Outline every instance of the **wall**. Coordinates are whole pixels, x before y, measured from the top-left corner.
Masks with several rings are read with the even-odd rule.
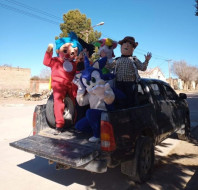
[[[25,90],[30,88],[30,84],[31,70],[26,68],[18,68],[12,67],[0,66],[0,90],[9,89],[7,90],[21,89]]]
[[[180,80],[182,79],[175,78],[177,79],[169,78],[171,79],[167,79],[167,82],[176,90],[196,90],[196,83],[195,81],[187,82],[185,85],[184,81]]]
[[[47,80],[41,80],[43,79],[37,80],[31,79],[30,82],[30,92],[33,93],[41,93],[43,91],[49,91],[49,80],[45,79]]]

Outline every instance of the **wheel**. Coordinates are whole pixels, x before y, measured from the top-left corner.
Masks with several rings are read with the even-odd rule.
[[[65,109],[64,111],[63,116],[65,120],[65,124],[67,127],[72,125],[73,124],[74,114],[75,109],[74,107],[73,100],[72,102],[71,98],[67,97],[64,100],[65,105]],[[46,119],[48,123],[51,128],[55,128],[56,126],[54,111],[54,104],[53,93],[52,93],[49,98],[46,105]]]
[[[133,176],[133,179],[135,182],[142,183],[149,179],[151,177],[151,173],[153,169],[154,165],[154,145],[152,139],[149,137],[140,137],[137,141],[136,147],[135,150],[134,164],[136,165],[134,166],[135,172],[135,176]]]
[[[149,179],[151,177],[151,173],[153,169],[154,165],[154,145],[152,140],[150,137],[140,136],[136,143],[135,152],[135,153],[134,157],[131,162],[131,167],[128,167],[128,170],[131,170],[130,173],[129,173],[132,180],[138,183],[142,183]]]
[[[154,145],[152,139],[149,137],[142,136],[140,137],[139,137],[136,143],[136,145],[134,155],[132,159],[121,163],[121,171],[122,173],[127,175],[135,182],[142,183],[149,179],[151,176],[152,170],[154,166]]]
[[[48,123],[51,128],[55,128],[56,127],[55,120],[54,111],[54,107],[53,92],[48,99],[46,105],[46,119]]]
[[[183,128],[178,131],[177,132],[177,136],[179,140],[188,140],[190,136],[190,122],[189,115],[187,115],[185,119],[185,126]]]

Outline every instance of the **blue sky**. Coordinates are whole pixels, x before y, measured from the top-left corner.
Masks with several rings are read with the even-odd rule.
[[[104,25],[94,28],[102,33],[102,38],[111,38],[118,41],[127,36],[133,36],[139,44],[133,53],[142,61],[144,61],[144,55],[147,51],[152,52],[153,56],[149,64],[149,68],[160,67],[167,78],[168,76],[168,62],[165,60],[170,60],[176,61],[185,60],[189,65],[198,66],[198,17],[195,16],[195,0],[124,0],[120,1],[116,0],[104,0],[96,1],[88,0],[84,1],[80,0],[71,1],[63,0],[36,0],[32,1],[22,0],[0,0],[0,21],[1,25],[0,34],[0,65],[8,64],[14,67],[30,68],[32,76],[36,75],[40,75],[41,70],[45,67],[42,62],[47,47],[49,43],[54,43],[54,37],[61,33],[59,23],[62,23],[62,16],[70,10],[77,9],[82,13],[92,20],[92,26],[102,21]],[[57,16],[56,20],[48,16],[34,12],[29,9],[24,8],[28,6],[38,10]],[[120,47],[119,44],[115,51],[115,56],[120,56]],[[27,16],[23,11],[39,16],[39,19],[32,16]],[[47,19],[57,23],[53,24],[42,20]],[[24,7],[17,6],[18,2],[23,3]]]

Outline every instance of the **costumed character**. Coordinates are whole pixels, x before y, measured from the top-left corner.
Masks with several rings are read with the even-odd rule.
[[[95,48],[93,44],[89,44],[85,42],[85,41],[80,38],[78,38],[78,40],[82,46],[83,47],[83,51],[81,52],[80,53],[77,58],[77,69],[76,74],[73,81],[74,84],[77,84],[80,78],[81,74],[85,67],[84,66],[84,58],[85,54],[89,59],[94,52],[95,50]],[[75,121],[77,122],[78,121],[82,118],[85,117],[86,111],[86,110],[90,108],[89,105],[81,106],[80,106],[77,101],[75,105],[76,109],[76,117]],[[101,69],[105,66],[107,61],[107,57],[106,56],[102,58],[93,63],[90,62],[90,66],[91,65],[96,68]],[[110,79],[110,77],[106,75],[107,81],[109,77]],[[111,75],[111,79],[116,77],[114,76],[114,74],[112,77]],[[76,91],[78,87],[76,85]]]
[[[74,101],[74,93],[75,93],[72,87],[73,85],[72,81],[76,72],[76,64],[74,61],[79,53],[81,50],[82,52],[82,47],[80,43],[78,42],[78,38],[74,32],[70,32],[68,36],[68,37],[58,39],[55,41],[56,45],[56,49],[57,57],[52,57],[53,53],[53,45],[51,44],[50,43],[45,54],[43,64],[51,68],[51,85],[53,90],[54,102],[54,110],[56,125],[56,131],[61,132],[64,126],[65,122],[63,116],[65,105],[63,101],[67,94],[68,94],[70,98]]]
[[[81,45],[82,45],[83,49],[83,51],[81,51],[79,55],[78,55],[76,60],[77,64],[76,74],[73,81],[76,84],[80,79],[80,77],[82,72],[85,68],[84,63],[84,55],[85,55],[89,58],[91,57],[94,52],[95,48],[93,44],[89,44],[85,42],[85,41],[78,37],[78,40]],[[89,104],[84,106],[80,106],[76,100],[75,104],[76,112],[76,117],[75,121],[77,122],[78,121],[84,117],[85,117],[86,112],[89,107],[90,109]],[[76,92],[78,88],[76,85],[76,90]],[[91,62],[90,65],[92,64]]]
[[[142,63],[137,57],[133,56],[134,49],[137,47],[138,43],[139,42],[135,42],[135,38],[130,36],[128,36],[117,43],[121,45],[121,57],[116,58],[115,62],[116,78],[116,88],[122,91],[126,96],[126,100],[120,102],[120,107],[123,108],[130,107],[138,104],[137,96],[138,92],[138,87],[137,83],[139,82],[140,78],[139,73],[138,75],[138,70],[145,71],[152,56],[152,54],[148,52],[145,56],[145,61]]]
[[[107,57],[107,60],[105,64],[104,62],[104,65],[96,66],[94,67],[98,67],[100,70],[102,67],[102,73],[105,74],[112,73],[113,63],[113,57],[115,57],[113,49],[114,50],[117,46],[117,42],[112,40],[113,39],[107,38],[103,38],[105,39],[102,39],[94,43],[95,46],[98,47],[99,47],[99,54],[101,59],[105,57]],[[97,65],[97,62],[94,64]]]
[[[81,51],[77,58],[77,73],[83,71],[84,69],[84,56],[85,54],[88,58],[92,58],[91,57],[95,50],[95,48],[93,44],[86,43],[85,41],[78,37],[78,40],[81,45],[83,49],[82,53]],[[91,61],[90,64],[92,65]]]
[[[104,76],[101,71],[102,70],[90,66],[87,56],[85,56],[84,60],[85,66],[85,70],[83,71],[79,81],[78,82],[78,86],[77,97],[76,97],[78,104],[82,106],[90,104],[90,110],[89,108],[86,112],[86,116],[80,120],[76,123],[75,128],[81,131],[94,134],[93,135],[93,137],[89,138],[90,143],[91,142],[98,142],[100,138],[100,126],[101,112],[106,111],[111,108],[111,104],[112,104],[115,98],[115,95],[112,89],[109,84],[104,81],[103,76]]]

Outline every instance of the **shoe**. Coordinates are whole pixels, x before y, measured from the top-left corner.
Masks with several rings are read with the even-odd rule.
[[[48,164],[50,165],[54,163],[54,161],[50,160],[48,160]]]
[[[107,165],[109,168],[113,168],[117,167],[120,163],[120,160],[118,160],[110,159],[107,164]]]
[[[100,140],[100,138],[99,138],[92,136],[94,137],[89,138],[89,142],[99,142]]]
[[[57,128],[57,126],[54,132],[54,135],[58,135],[62,133],[63,129],[61,128]]]

